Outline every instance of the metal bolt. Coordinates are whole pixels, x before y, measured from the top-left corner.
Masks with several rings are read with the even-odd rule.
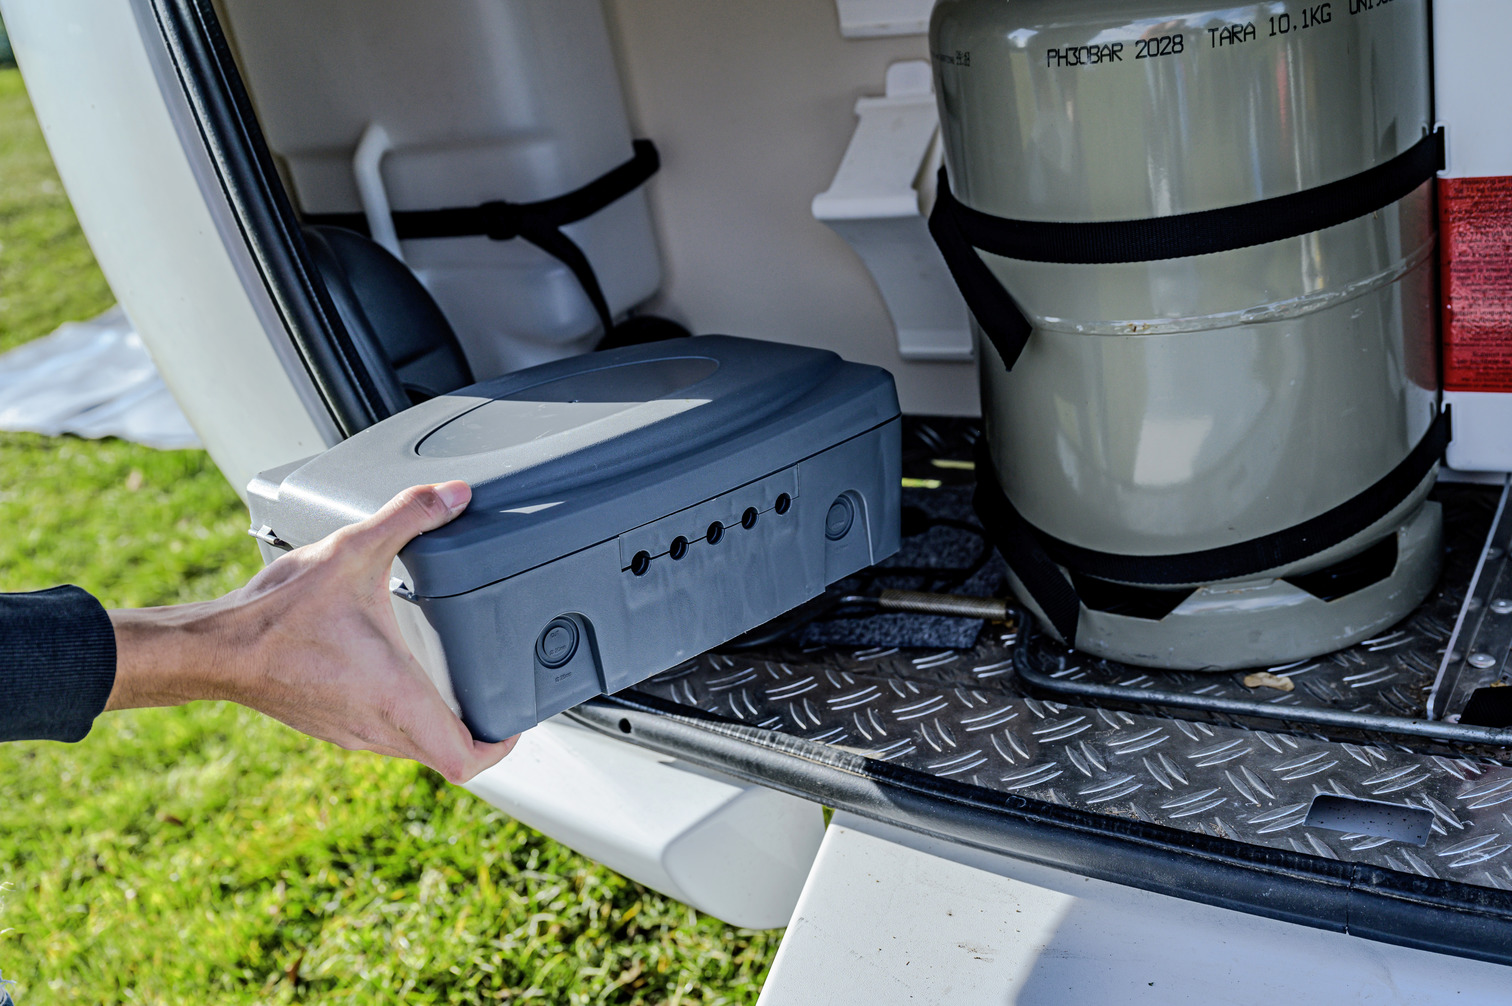
[[[1512,613],[1512,598],[1500,598],[1491,602],[1491,610],[1498,615],[1503,615]]]
[[[1485,554],[1488,561],[1494,561],[1500,559],[1504,553],[1502,548],[1493,546],[1487,549]]]
[[[1493,655],[1483,652],[1473,652],[1468,658],[1468,663],[1472,666],[1478,669],[1489,669],[1497,664],[1497,660]]]

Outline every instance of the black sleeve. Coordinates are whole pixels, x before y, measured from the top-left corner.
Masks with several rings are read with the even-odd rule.
[[[100,602],[79,587],[66,586],[32,593],[0,594],[0,741],[40,739],[75,742],[87,735],[96,716],[103,711],[115,681],[116,650],[114,628]]]

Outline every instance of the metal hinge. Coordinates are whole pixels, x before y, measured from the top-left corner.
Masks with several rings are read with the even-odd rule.
[[[249,528],[248,534],[258,540],[275,548],[285,551],[292,551],[294,546],[277,536],[271,526],[265,524],[258,528]]]

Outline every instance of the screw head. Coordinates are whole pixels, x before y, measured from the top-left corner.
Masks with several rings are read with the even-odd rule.
[[[1495,657],[1488,653],[1482,652],[1472,652],[1467,659],[1470,665],[1478,669],[1488,669],[1496,665],[1497,661]]]
[[[1490,607],[1493,612],[1499,615],[1503,615],[1512,613],[1512,598],[1499,598],[1491,602]]]

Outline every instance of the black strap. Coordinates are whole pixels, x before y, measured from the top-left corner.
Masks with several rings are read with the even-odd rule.
[[[1451,410],[1447,406],[1435,419],[1422,439],[1393,470],[1352,498],[1315,517],[1280,531],[1235,544],[1194,552],[1163,555],[1133,555],[1102,552],[1064,542],[1030,524],[1009,502],[985,449],[979,451],[974,505],[985,529],[1017,577],[1068,645],[1074,646],[1081,605],[1076,589],[1058,564],[1103,579],[1148,585],[1171,585],[1219,581],[1255,574],[1299,561],[1336,546],[1388,515],[1423,482],[1452,438]]]
[[[1056,565],[1036,538],[1034,529],[1013,506],[1002,490],[983,440],[979,444],[976,468],[977,486],[974,494],[973,505],[989,539],[998,549],[1007,564],[1068,646],[1074,647],[1081,608],[1080,598],[1067,575]]]
[[[392,214],[397,237],[406,240],[483,236],[500,241],[522,238],[563,262],[575,275],[592,304],[606,334],[614,328],[609,307],[588,257],[560,228],[593,215],[638,188],[656,173],[660,165],[658,150],[650,140],[640,139],[633,141],[634,157],[606,174],[573,191],[553,198],[529,203],[491,201],[476,206],[423,210],[398,210]],[[363,213],[308,215],[307,223],[339,226],[365,233],[369,230]]]
[[[977,252],[962,230],[960,224],[959,204],[950,192],[946,171],[943,166],[940,170],[937,200],[929,219],[929,229],[959,290],[982,332],[995,347],[1005,368],[1011,370],[1027,343],[1033,328],[1012,297]]]
[[[1018,260],[1070,264],[1099,264],[1149,261],[1215,253],[1295,237],[1341,224],[1374,212],[1404,197],[1444,167],[1444,134],[1437,129],[1391,160],[1352,176],[1292,194],[1211,210],[1144,219],[1085,223],[1020,220],[997,217],[965,206],[952,195],[946,170],[941,168],[936,202],[929,228],[979,325],[1011,369],[1028,338],[1030,324],[980,256],[978,250]]]

